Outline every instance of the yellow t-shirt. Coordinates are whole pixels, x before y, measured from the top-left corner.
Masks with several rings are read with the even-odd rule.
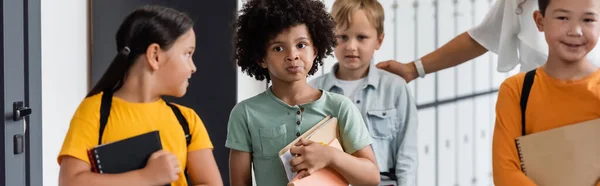
[[[156,130],[160,131],[160,136],[163,149],[176,155],[180,162],[182,170],[186,169],[187,152],[209,148],[213,148],[209,136],[203,123],[194,110],[180,105],[177,105],[181,112],[188,122],[190,133],[192,137],[190,145],[186,147],[185,134],[180,124],[172,110],[163,99],[150,103],[136,103],[128,102],[117,97],[113,97],[110,114],[104,132],[102,140],[102,144],[113,142]],[[84,99],[76,111],[72,119],[61,150],[58,157],[58,163],[61,164],[61,157],[66,155],[74,157],[89,163],[89,159],[87,154],[87,150],[98,145],[99,133],[100,109],[102,93]],[[183,171],[179,175],[179,180],[173,183],[173,186],[185,186],[187,183]]]

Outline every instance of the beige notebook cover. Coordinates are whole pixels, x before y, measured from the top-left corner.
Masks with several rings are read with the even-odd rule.
[[[286,186],[316,186],[320,185],[327,186],[348,186],[349,184],[347,180],[340,174],[333,169],[334,168],[326,167],[315,172],[309,176],[301,179],[296,175]],[[325,144],[331,147],[335,148],[342,151],[342,147],[340,143],[336,137],[330,142]]]
[[[545,186],[593,186],[600,177],[600,119],[596,119],[588,121],[545,131],[531,134],[517,138],[516,142],[521,162],[521,166],[525,174],[537,184]]]
[[[306,138],[316,142],[322,142],[327,143],[333,139],[337,137],[338,132],[337,125],[337,118],[332,118],[331,116],[327,116],[322,120],[303,134],[291,142],[278,152],[280,156],[287,152],[292,147],[302,138]],[[320,132],[314,132],[318,130]]]
[[[337,139],[339,135],[338,128],[337,118],[328,116],[322,120],[303,134],[296,139],[291,142],[279,152],[279,156],[286,173],[288,180],[291,181],[297,174],[292,171],[292,166],[288,163],[295,157],[289,152],[290,148],[294,146],[301,138],[305,138],[317,143],[329,144],[332,140]],[[340,150],[344,150],[343,149],[340,145]]]

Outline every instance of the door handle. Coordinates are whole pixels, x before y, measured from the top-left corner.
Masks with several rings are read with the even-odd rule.
[[[18,101],[13,103],[13,120],[16,121],[20,120],[24,117],[28,116],[32,113],[32,109],[28,107],[25,107],[23,101]]]

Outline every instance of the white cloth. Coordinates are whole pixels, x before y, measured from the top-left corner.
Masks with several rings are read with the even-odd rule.
[[[537,0],[525,0],[521,7],[518,5],[524,0],[496,0],[495,3],[486,15],[482,22],[477,26],[469,30],[468,34],[475,40],[488,50],[498,55],[498,63],[497,70],[500,72],[506,72],[511,70],[521,63],[520,72],[529,71],[542,65],[546,62],[548,53],[548,47],[543,32],[538,31],[533,16],[534,11],[538,10],[538,4]],[[596,66],[600,66],[600,54],[597,46],[587,56]]]
[[[341,89],[342,89],[345,96],[351,98],[349,99],[353,99],[354,94],[359,87],[362,88],[363,85],[365,85],[367,79],[366,77],[358,80],[352,80],[348,81],[339,79],[336,78],[336,81],[338,81],[337,85],[339,85]]]

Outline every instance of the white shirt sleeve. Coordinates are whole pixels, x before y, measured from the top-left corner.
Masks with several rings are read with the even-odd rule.
[[[548,47],[545,41],[543,33],[538,30],[533,17],[534,11],[538,10],[537,0],[496,0],[496,2],[487,14],[482,23],[468,31],[469,35],[488,50],[498,55],[498,63],[497,70],[500,72],[507,72],[513,69],[520,63],[520,72],[532,70],[542,65],[546,62],[547,58]]]
[[[467,32],[471,37],[485,48],[490,51],[498,54],[498,71],[508,71],[516,66],[520,62],[518,54],[518,38],[517,36],[520,30],[518,8],[519,0],[496,0],[494,5],[490,9],[481,23]],[[524,12],[528,11],[522,10]]]
[[[504,12],[507,8],[507,0],[496,0],[493,6],[489,10],[481,23],[468,31],[468,34],[476,41],[488,50],[492,52],[497,53],[500,46],[501,37],[502,33],[510,32],[514,35],[516,35],[518,31],[518,22],[516,14],[514,10],[507,14]]]

